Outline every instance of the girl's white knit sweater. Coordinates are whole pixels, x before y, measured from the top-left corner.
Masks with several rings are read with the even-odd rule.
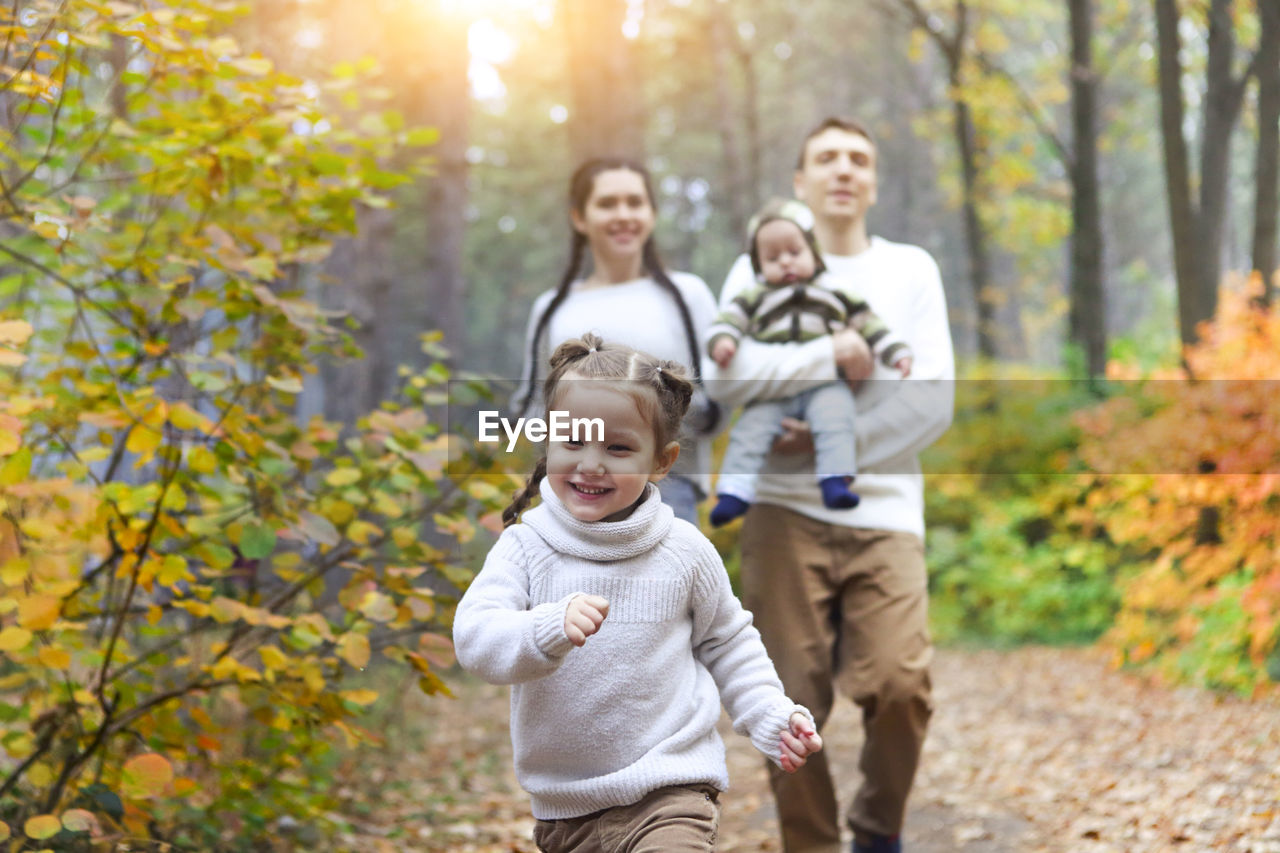
[[[716,731],[722,699],[736,730],[777,763],[782,733],[794,711],[808,712],[787,698],[750,615],[733,595],[724,566],[712,544],[694,526],[675,518],[651,485],[631,517],[617,522],[582,523],[565,509],[544,480],[541,505],[524,513],[523,522],[504,530],[458,607],[453,632],[460,663],[489,682],[513,684],[511,726],[517,777],[532,799],[532,812],[538,819],[563,819],[636,802],[654,789],[675,784],[709,783],[724,791],[728,786],[724,747]],[[611,602],[607,619],[582,648],[572,646],[563,629],[565,611],[572,597],[583,593],[602,596]]]

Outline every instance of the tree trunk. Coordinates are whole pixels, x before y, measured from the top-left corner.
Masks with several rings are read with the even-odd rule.
[[[1196,271],[1196,212],[1191,194],[1188,148],[1183,134],[1184,106],[1181,89],[1182,69],[1180,57],[1179,16],[1175,0],[1154,0],[1158,46],[1158,81],[1161,111],[1161,132],[1164,154],[1164,167],[1168,200],[1178,298],[1179,329],[1182,342],[1188,345],[1196,340],[1196,323],[1204,318]]]
[[[571,149],[577,162],[593,157],[618,155],[640,160],[644,155],[642,97],[631,44],[621,32],[626,10],[624,0],[559,0],[558,14],[565,32],[573,106],[568,125]]]
[[[1260,273],[1264,284],[1262,303],[1268,306],[1275,300],[1280,283],[1277,279],[1277,208],[1280,203],[1280,93],[1280,3],[1275,0],[1256,0],[1261,26],[1258,54],[1258,136],[1255,164],[1255,204],[1252,246],[1252,268]]]
[[[342,311],[356,323],[351,335],[363,353],[363,358],[324,366],[322,373],[324,390],[323,410],[326,417],[347,424],[353,424],[391,394],[395,380],[394,326],[398,317],[392,296],[394,281],[390,262],[394,225],[392,214],[386,210],[361,209],[358,213],[358,232],[356,236],[337,242],[324,267],[324,306]]]
[[[462,270],[466,225],[465,214],[468,199],[466,150],[468,135],[470,96],[468,77],[467,25],[461,14],[442,14],[430,56],[426,61],[424,85],[417,89],[423,98],[418,109],[411,111],[422,123],[439,129],[439,141],[431,150],[437,167],[422,185],[425,208],[424,232],[422,236],[424,284],[420,305],[427,312],[421,330],[438,329],[444,332],[444,342],[456,363],[466,345],[465,292]],[[406,306],[386,306],[391,313]]]
[[[738,52],[738,57],[742,70],[744,82],[744,118],[746,137],[746,152],[747,194],[750,202],[749,207],[753,212],[761,205],[761,190],[763,179],[763,142],[761,135],[759,116],[759,82],[753,54],[748,45],[741,45]]]
[[[1233,75],[1235,40],[1232,12],[1233,0],[1211,0],[1208,12],[1208,50],[1202,126],[1198,201],[1192,198],[1188,149],[1183,133],[1184,111],[1176,0],[1154,0],[1157,26],[1162,137],[1164,142],[1166,179],[1175,256],[1181,341],[1188,345],[1197,339],[1196,325],[1215,316],[1230,168],[1230,139],[1239,114],[1248,75],[1237,78]]]
[[[1093,21],[1092,0],[1069,0],[1071,43],[1071,80],[1074,151],[1071,166],[1072,196],[1072,226],[1069,317],[1070,337],[1083,351],[1087,376],[1094,378],[1106,374],[1106,311],[1103,281],[1103,245],[1098,174],[1096,89],[1097,81],[1092,61]]]
[[[112,69],[113,79],[108,96],[113,116],[126,122],[129,118],[127,104],[128,90],[122,76],[126,69],[129,57],[129,43],[124,37],[117,35],[110,36],[109,62]]]
[[[438,8],[430,13],[432,27],[412,59],[388,56],[388,64],[397,68],[397,101],[410,125],[435,127],[440,140],[426,152],[433,168],[408,191],[422,200],[401,210],[362,208],[358,213],[358,233],[350,239],[339,241],[324,268],[325,305],[345,311],[357,324],[351,335],[365,354],[359,361],[324,367],[323,411],[327,417],[350,424],[394,393],[398,364],[423,364],[417,336],[432,329],[441,331],[453,364],[460,362],[466,345],[465,294],[462,272],[467,198],[467,143],[470,97],[468,78],[467,22],[464,16]],[[359,34],[358,23],[335,15],[327,18],[335,36]],[[398,229],[409,249],[407,259],[397,264],[395,248]],[[376,32],[369,37],[392,45],[394,37]],[[397,26],[388,20],[379,26]]]
[[[1230,149],[1233,130],[1242,103],[1245,81],[1234,79],[1232,69],[1235,50],[1235,36],[1232,15],[1233,0],[1212,0],[1209,12],[1208,54],[1206,76],[1207,89],[1203,111],[1203,140],[1200,159],[1199,246],[1195,257],[1199,258],[1197,320],[1210,319],[1215,314],[1222,261],[1224,224],[1230,175]]]
[[[969,10],[966,0],[954,0],[954,31],[948,35],[943,32],[936,15],[930,14],[915,0],[900,0],[916,26],[928,33],[938,46],[948,65],[948,98],[951,106],[953,131],[960,161],[962,181],[962,208],[969,280],[975,304],[977,348],[980,357],[994,360],[999,354],[998,314],[1001,301],[992,281],[987,235],[980,212],[979,147],[972,109],[966,97],[962,77],[967,57]],[[1014,348],[1021,348],[1022,338],[1020,329],[1015,328]]]
[[[1000,355],[998,322],[999,298],[992,281],[986,231],[981,217],[980,204],[978,146],[972,110],[963,93],[960,77],[963,55],[952,56],[949,76],[953,118],[953,130],[960,158],[963,191],[962,206],[969,276],[977,317],[977,343],[979,357],[994,360]],[[956,3],[957,17],[963,22],[968,10],[964,3]],[[961,34],[957,36],[957,44],[962,46],[964,23],[960,23]]]
[[[754,207],[753,193],[745,192],[745,180],[739,145],[742,133],[736,120],[731,87],[729,60],[735,54],[734,44],[738,38],[726,4],[715,3],[711,7],[708,25],[715,76],[716,98],[718,107],[717,126],[721,149],[721,189],[718,194],[729,217],[731,233],[741,241],[745,233],[748,218]]]
[[[991,283],[986,237],[978,206],[977,169],[975,135],[970,107],[964,99],[957,96],[952,103],[953,129],[960,152],[963,186],[963,217],[968,258],[969,277],[976,304],[978,348],[980,356],[994,360],[998,355],[997,298]]]

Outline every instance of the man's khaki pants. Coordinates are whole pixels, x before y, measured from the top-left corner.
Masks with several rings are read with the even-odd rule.
[[[777,506],[755,504],[745,517],[742,536],[742,582],[744,605],[751,611],[790,698],[810,709],[820,730],[830,714],[836,686],[862,709],[865,738],[859,764],[864,779],[847,817],[854,831],[886,835],[899,834],[932,707],[928,669],[933,653],[927,625],[927,581],[922,541],[911,533],[831,526]],[[841,851],[835,790],[825,751],[814,756],[794,775],[769,766],[786,852]]]

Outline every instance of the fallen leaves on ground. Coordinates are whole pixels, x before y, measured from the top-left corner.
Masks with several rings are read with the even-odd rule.
[[[915,803],[944,805],[957,815],[957,829],[987,822],[995,826],[1026,822],[1018,838],[990,838],[1012,849],[1096,853],[1182,850],[1280,853],[1280,704],[1273,700],[1251,702],[1191,688],[1170,689],[1143,678],[1109,670],[1100,654],[1091,651],[1029,648],[1011,652],[941,653],[934,668],[937,708],[918,781]]]
[[[1169,689],[1136,676],[1109,671],[1101,655],[1085,650],[1029,648],[1007,652],[947,650],[939,653],[933,669],[936,707],[903,838],[912,853],[1035,851],[1089,853],[1223,850],[1241,853],[1280,853],[1280,703],[1226,698],[1190,688]],[[457,698],[409,696],[397,724],[406,732],[387,739],[397,746],[353,758],[348,773],[352,849],[481,853],[534,852],[528,799],[514,779],[508,730],[508,691],[455,676],[451,682]],[[725,853],[781,850],[763,762],[747,740],[734,734],[723,720],[732,787],[724,796],[719,849]],[[824,733],[844,802],[857,785],[857,752],[861,739],[858,709],[841,699]]]

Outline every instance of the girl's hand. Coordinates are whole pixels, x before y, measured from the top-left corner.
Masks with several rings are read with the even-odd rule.
[[[819,752],[822,748],[822,739],[814,729],[811,721],[803,714],[796,712],[791,715],[789,722],[789,729],[781,734],[781,752],[780,763],[785,772],[793,773],[805,764],[807,756]]]
[[[913,360],[911,356],[905,356],[896,362],[894,366],[900,371],[903,378],[909,377],[913,364]]]
[[[564,623],[565,634],[574,645],[580,647],[584,645],[587,638],[598,631],[609,611],[609,602],[604,598],[593,595],[583,594],[572,599],[567,607]]]

